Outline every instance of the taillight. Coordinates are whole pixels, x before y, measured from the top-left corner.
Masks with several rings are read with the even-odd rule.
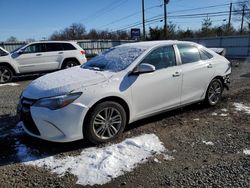
[[[83,50],[82,50],[79,52],[83,55],[85,55],[87,53]]]

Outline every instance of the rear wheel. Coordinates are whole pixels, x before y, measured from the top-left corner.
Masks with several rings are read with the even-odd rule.
[[[73,67],[79,65],[79,63],[75,60],[66,60],[63,64],[62,68],[65,69]]]
[[[0,66],[0,84],[6,83],[11,81],[13,77],[13,73],[11,69],[9,67],[5,66]]]
[[[206,97],[205,101],[207,105],[211,106],[215,106],[220,100],[224,89],[223,84],[220,79],[213,79],[209,85],[208,89],[207,90]]]
[[[83,133],[85,138],[86,138],[91,142],[95,144],[103,143],[108,142],[114,139],[120,135],[123,131],[125,127],[126,123],[126,113],[124,109],[120,104],[115,102],[108,101],[99,104],[95,106],[88,116],[85,123],[86,123],[83,128]]]

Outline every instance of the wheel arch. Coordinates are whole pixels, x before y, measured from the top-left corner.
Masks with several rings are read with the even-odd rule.
[[[78,59],[74,57],[68,57],[66,58],[62,61],[60,69],[61,68],[63,68],[64,64],[68,61],[72,60],[78,63],[79,66],[80,64],[80,63]]]
[[[211,84],[212,80],[217,79],[219,79],[222,83],[224,86],[224,81],[223,76],[218,76],[220,75],[216,76],[210,81]]]
[[[108,96],[110,97],[105,97],[99,100],[92,105],[87,112],[85,117],[83,121],[83,126],[84,124],[92,111],[96,105],[97,105],[103,102],[109,101],[116,102],[121,105],[124,109],[126,113],[126,120],[128,124],[130,116],[130,111],[129,106],[125,100],[120,97],[116,96]]]
[[[7,62],[2,62],[1,61],[0,66],[5,66],[9,68],[13,73],[14,77],[17,73],[17,71],[12,67],[14,66],[12,66]]]

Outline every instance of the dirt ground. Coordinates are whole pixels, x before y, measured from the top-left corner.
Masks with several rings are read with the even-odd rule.
[[[148,133],[153,133],[158,136],[168,150],[169,155],[173,156],[172,160],[166,160],[160,155],[150,158],[146,163],[138,165],[134,170],[119,177],[104,185],[96,185],[93,187],[250,187],[250,156],[243,153],[245,149],[250,150],[250,115],[242,111],[236,111],[234,103],[241,103],[250,107],[250,61],[232,61],[233,68],[232,72],[230,90],[224,92],[222,100],[217,106],[208,108],[201,104],[196,104],[134,123],[128,126],[123,134],[113,143],[118,143],[128,138]],[[17,146],[25,146],[32,148],[32,152],[52,156],[62,157],[74,155],[78,155],[82,150],[92,146],[84,141],[80,141],[64,144],[51,143],[29,137],[21,129],[17,129],[16,108],[19,96],[24,88],[29,84],[33,77],[17,80],[18,86],[0,86],[0,187],[82,187],[76,184],[77,178],[70,174],[60,177],[43,168],[24,165],[20,159],[18,152]]]

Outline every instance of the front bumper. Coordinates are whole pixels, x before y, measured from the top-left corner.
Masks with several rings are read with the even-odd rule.
[[[83,138],[83,134],[82,130],[84,118],[87,112],[88,108],[80,103],[74,102],[63,108],[56,110],[52,110],[45,108],[32,106],[35,102],[32,100],[23,98],[19,104],[18,108],[18,112],[20,119],[23,123],[25,132],[32,136],[49,141],[58,142],[69,142],[81,139]]]

